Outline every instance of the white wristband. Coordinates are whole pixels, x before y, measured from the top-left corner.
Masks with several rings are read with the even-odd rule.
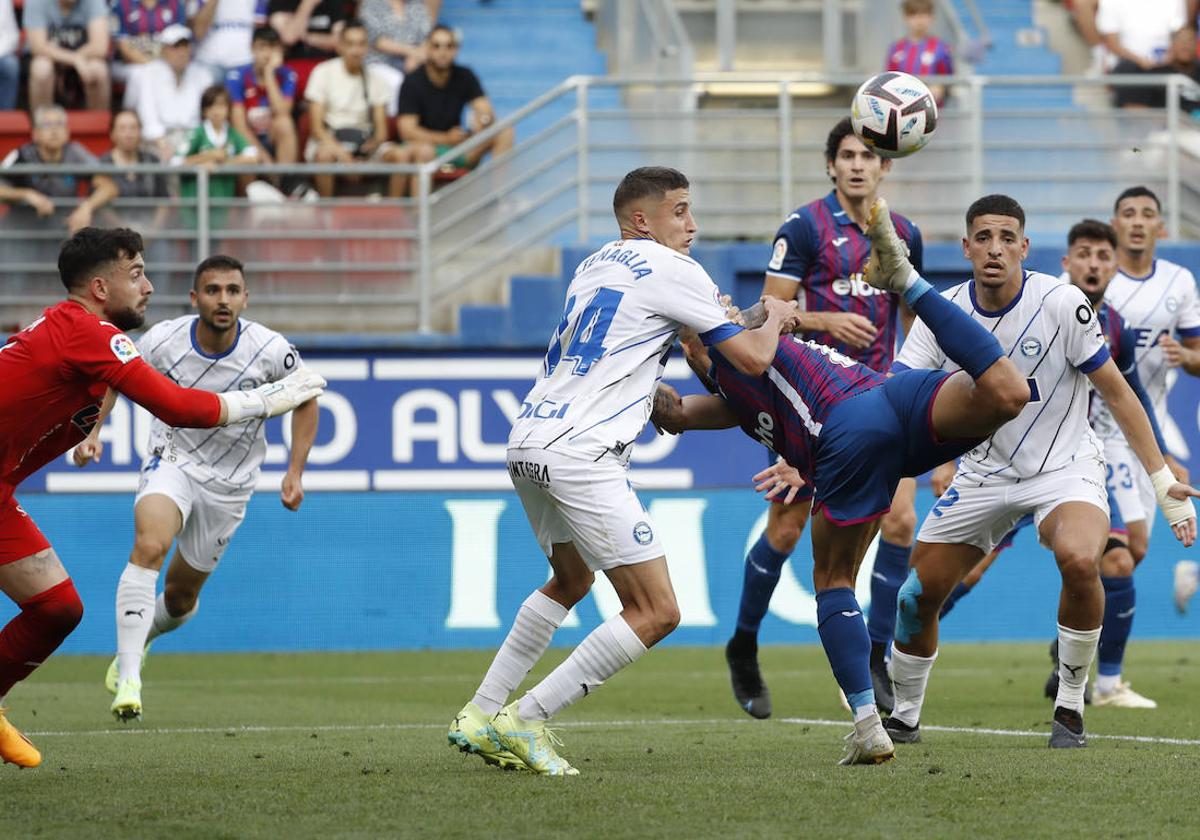
[[[267,417],[267,410],[265,401],[260,394],[253,391],[235,391],[221,393],[217,395],[225,406],[226,410],[225,426],[251,419]]]
[[[1187,498],[1180,500],[1170,497],[1167,492],[1177,481],[1170,469],[1165,465],[1157,471],[1149,475],[1156,495],[1157,501],[1169,524],[1175,525],[1195,516],[1195,512],[1191,499]]]

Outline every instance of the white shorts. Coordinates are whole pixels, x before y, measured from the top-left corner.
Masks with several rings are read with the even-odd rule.
[[[1113,527],[1122,530],[1121,524],[1144,520],[1148,533],[1152,529],[1157,508],[1157,498],[1147,472],[1125,442],[1113,440],[1104,442],[1104,455],[1108,464],[1106,476],[1108,490],[1117,507],[1121,522],[1114,516]]]
[[[1108,514],[1107,493],[1104,481],[1104,465],[1097,458],[1074,462],[1061,469],[1018,482],[978,486],[975,478],[964,479],[961,472],[956,475],[951,485],[935,504],[919,530],[918,540],[929,543],[948,543],[973,545],[988,554],[1024,515],[1033,513],[1035,528],[1061,503],[1076,501],[1089,502]]]
[[[176,465],[151,457],[143,463],[135,505],[148,495],[158,494],[170,498],[180,511],[183,525],[176,542],[177,548],[185,562],[195,570],[208,574],[212,573],[226,550],[231,539],[244,518],[250,494],[226,495],[209,489],[190,477]]]
[[[630,484],[627,467],[610,457],[595,463],[536,448],[508,449],[507,457],[509,473],[540,546],[546,555],[550,556],[553,544],[572,542],[590,569],[596,571],[644,562],[665,555],[648,515]]]

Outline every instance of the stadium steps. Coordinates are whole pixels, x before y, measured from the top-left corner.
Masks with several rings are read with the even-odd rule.
[[[462,42],[458,61],[476,72],[500,116],[510,114],[568,77],[581,74],[602,75],[607,74],[607,60],[597,46],[594,26],[583,17],[578,0],[494,0],[486,4],[474,0],[448,0],[442,6],[441,19],[461,32]],[[567,97],[519,123],[517,130],[517,143],[531,137],[571,111],[575,101]],[[596,94],[605,107],[620,107],[614,92],[610,97],[603,91]]]

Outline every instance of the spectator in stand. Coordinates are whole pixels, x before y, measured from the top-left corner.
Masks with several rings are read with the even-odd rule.
[[[29,67],[29,105],[31,109],[54,103],[56,86],[66,82],[73,71],[83,86],[87,108],[93,110],[107,110],[110,104],[111,86],[108,63],[110,25],[109,10],[104,0],[25,0],[23,24],[31,60]]]
[[[148,65],[144,72],[137,107],[144,139],[156,144],[160,159],[169,160],[179,144],[200,122],[200,97],[211,82],[211,76],[207,70],[190,60],[192,35],[187,27],[174,23],[160,34],[161,57]]]
[[[297,159],[297,132],[292,113],[297,81],[296,71],[283,66],[283,51],[279,35],[269,27],[260,27],[254,31],[252,46],[253,63],[227,72],[225,82],[232,103],[230,119],[233,128],[248,138],[258,148],[258,159],[263,162],[295,163]]]
[[[225,163],[252,163],[257,159],[258,148],[229,124],[230,96],[224,85],[214,85],[205,90],[201,99],[202,122],[178,148],[172,162],[195,166],[202,166],[212,172]],[[237,191],[237,177],[232,175],[214,175],[209,178],[208,194],[213,198],[233,198]],[[195,178],[187,177],[181,183],[181,196],[194,198],[197,193]]]
[[[495,113],[477,77],[469,68],[455,63],[458,45],[453,30],[440,23],[433,28],[427,40],[427,61],[405,78],[400,90],[398,105],[398,128],[402,141],[412,145],[412,156],[416,162],[427,162],[466,140],[472,134],[484,130],[495,121]],[[455,166],[473,168],[487,152],[501,155],[513,146],[514,131],[510,127],[454,161]],[[463,108],[471,107],[471,131],[462,129]]]
[[[1104,42],[1104,46],[1116,60],[1112,73],[1146,73],[1163,72],[1171,49],[1171,37],[1187,23],[1183,0],[1100,0],[1100,6],[1096,16],[1096,28]],[[1120,86],[1114,90],[1117,108],[1149,108],[1153,101],[1154,88],[1131,88]]]
[[[1171,48],[1164,63],[1145,70],[1127,64],[1121,72],[1136,73],[1143,72],[1153,74],[1180,74],[1200,83],[1200,65],[1197,61],[1196,29],[1186,26],[1172,35]],[[1166,88],[1162,85],[1141,87],[1114,87],[1114,99],[1119,108],[1164,108],[1166,104]],[[1191,90],[1182,90],[1180,96],[1180,104],[1185,113],[1191,114],[1200,108],[1200,100]]]
[[[394,118],[396,98],[405,74],[410,73],[426,60],[425,43],[440,8],[441,0],[361,0],[360,15],[367,29],[370,45],[366,63],[371,70],[380,74],[389,84],[389,116]]]
[[[930,34],[933,25],[935,12],[932,0],[902,0],[901,9],[907,35],[889,48],[886,70],[903,72],[919,77],[935,75],[951,75],[955,72],[949,47],[944,41]],[[939,105],[945,100],[946,86],[941,84],[930,84],[930,89]]]
[[[1097,75],[1107,71],[1109,64],[1109,58],[1104,46],[1102,38],[1097,28],[1097,17],[1099,0],[1073,0],[1068,5],[1072,20],[1076,29],[1085,43],[1092,50],[1092,64],[1087,71],[1088,75]]]
[[[15,206],[5,222],[37,227],[42,225],[29,225],[36,219],[53,219],[62,223],[71,232],[90,225],[94,211],[111,201],[117,194],[117,188],[112,179],[105,176],[95,176],[91,193],[67,214],[62,204],[74,204],[87,176],[76,174],[20,174],[20,168],[25,165],[68,164],[96,164],[96,158],[79,144],[70,140],[66,112],[57,105],[39,106],[34,112],[32,141],[10,152],[0,165],[0,201]]]
[[[214,83],[222,84],[227,73],[252,62],[252,36],[255,29],[265,24],[267,19],[267,0],[199,0],[199,7],[189,23],[197,40],[195,61],[211,71]]]
[[[285,49],[285,63],[297,71],[299,79],[298,93],[303,93],[309,75],[318,63],[337,57],[338,34],[348,18],[345,0],[269,0],[268,12],[270,25],[279,33]]]
[[[99,158],[100,163],[118,166],[135,166],[161,163],[161,159],[155,154],[143,148],[141,122],[136,110],[124,109],[114,115],[110,135],[113,147]],[[167,175],[128,172],[113,178],[119,199],[166,198],[169,194]],[[122,208],[119,222],[105,226],[128,226],[143,231],[148,222],[151,228],[159,228],[166,209],[161,205],[157,208]]]
[[[17,53],[20,37],[20,31],[16,22],[12,0],[0,0],[0,111],[12,110],[16,107],[20,70],[20,63]]]
[[[340,30],[338,40],[339,57],[321,63],[312,72],[305,94],[311,117],[311,134],[305,152],[305,160],[317,163],[335,163],[372,162],[409,163],[412,159],[411,149],[388,141],[389,134],[385,107],[387,94],[386,85],[379,77],[366,71],[365,60],[368,38],[362,21],[348,20]],[[319,194],[326,197],[334,196],[334,177],[331,173],[314,176]],[[393,175],[389,183],[389,196],[400,197],[408,190],[408,175]]]
[[[116,54],[112,69],[113,80],[125,84],[124,108],[136,108],[143,72],[161,53],[161,33],[172,24],[182,24],[186,19],[186,6],[184,0],[115,0],[111,7],[115,34]]]

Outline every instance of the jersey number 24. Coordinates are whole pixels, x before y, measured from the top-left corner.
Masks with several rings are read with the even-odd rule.
[[[573,375],[584,376],[607,351],[603,343],[615,314],[624,296],[624,292],[600,287],[578,315],[574,313],[576,295],[567,298],[563,316],[545,358],[546,376],[551,376],[561,361],[573,362]],[[570,336],[564,350],[564,336]]]

